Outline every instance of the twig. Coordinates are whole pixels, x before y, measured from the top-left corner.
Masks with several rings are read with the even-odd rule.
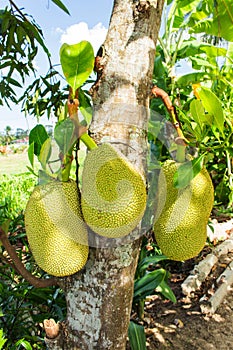
[[[25,267],[19,258],[14,248],[11,244],[8,238],[6,233],[0,228],[0,239],[2,243],[2,244],[8,253],[13,262],[14,265],[19,274],[24,278],[32,285],[37,288],[42,288],[51,286],[58,285],[58,282],[56,278],[42,279],[36,277],[31,274]]]
[[[162,99],[163,102],[171,118],[172,123],[177,132],[178,136],[176,143],[180,145],[187,146],[188,140],[185,138],[181,129],[181,127],[177,114],[175,107],[173,106],[169,96],[163,89],[159,88],[156,86],[154,86],[151,91],[154,96]]]

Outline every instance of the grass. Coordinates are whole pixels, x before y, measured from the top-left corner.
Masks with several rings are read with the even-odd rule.
[[[28,172],[27,166],[29,166],[29,164],[27,152],[24,153],[14,154],[0,155],[0,175],[5,175],[3,174],[11,175],[23,173]]]

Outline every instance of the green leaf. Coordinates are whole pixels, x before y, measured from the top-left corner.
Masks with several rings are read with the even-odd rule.
[[[61,9],[69,15],[70,15],[70,14],[66,6],[59,0],[52,0],[52,2],[53,2]]]
[[[193,99],[190,105],[190,110],[193,120],[197,123],[201,130],[202,131],[204,126],[203,123],[203,121],[205,113],[203,106],[200,100]]]
[[[4,336],[3,329],[0,329],[0,350],[4,348],[3,347],[7,340]]]
[[[177,55],[178,58],[185,58],[191,56],[199,55],[204,53],[210,57],[225,56],[227,51],[225,48],[216,47],[216,46],[207,43],[203,43],[199,41],[195,40],[187,40],[189,41],[184,41],[183,45],[180,46],[182,47],[178,50]]]
[[[85,82],[90,75],[93,70],[94,66],[94,53],[92,45],[87,41],[81,41],[80,43],[72,45],[63,44],[60,49],[60,59],[64,75],[68,83],[71,87],[74,94],[77,89]]]
[[[29,146],[33,141],[34,143],[34,154],[37,156],[39,156],[41,149],[41,148],[43,144],[49,137],[43,125],[39,124],[32,129],[29,135]]]
[[[175,188],[180,189],[184,188],[189,185],[190,181],[200,172],[203,166],[204,157],[205,155],[203,154],[197,158],[193,159],[192,161],[188,161],[181,164],[179,166],[177,170],[174,175],[174,180],[173,178],[174,186]]]
[[[78,93],[79,99],[79,107],[80,111],[82,114],[85,120],[87,125],[88,125],[91,123],[92,117],[92,107],[90,101],[90,100],[87,95],[88,94],[85,94],[83,90],[80,87],[79,91],[79,95]]]
[[[151,294],[152,291],[155,290],[164,278],[167,272],[163,269],[159,269],[148,273],[136,281],[135,280],[134,289],[134,302],[137,300],[136,297],[139,297],[139,299],[142,299]]]
[[[60,122],[56,124],[54,131],[54,137],[63,155],[67,154],[68,152],[73,146],[77,139],[74,134],[75,128],[74,124],[71,119],[65,119]]]
[[[233,4],[232,0],[225,0],[223,1],[219,1],[215,2],[212,9],[212,13],[208,16],[202,21],[197,21],[196,25],[191,28],[190,32],[195,33],[204,33],[224,38],[224,39],[233,42],[233,15],[232,17],[233,9]]]
[[[195,83],[198,83],[202,81],[209,80],[212,78],[211,74],[208,74],[204,72],[196,72],[192,73],[186,74],[177,79],[177,85],[183,87],[187,87],[187,85]]]
[[[155,256],[146,257],[140,261],[137,267],[137,270],[138,268],[140,274],[149,267],[149,266],[154,265],[161,261],[169,259],[164,255],[157,255]]]
[[[34,167],[34,141],[32,142],[31,143],[28,148],[28,158],[31,164],[32,168]]]
[[[224,117],[223,110],[221,102],[217,96],[208,88],[204,87],[200,87],[199,89],[198,87],[198,92],[201,99],[203,105],[206,111],[213,116],[214,120],[213,121],[221,133],[224,138]]]
[[[143,326],[139,325],[132,321],[131,320],[129,326],[128,331],[128,335],[131,349],[134,350],[146,350],[146,340],[145,331]]]
[[[33,350],[29,342],[23,339],[19,339],[21,340],[17,341],[15,345],[18,346],[20,346],[27,350]]]
[[[156,289],[156,292],[160,293],[167,299],[168,299],[174,303],[176,303],[176,301],[177,301],[175,296],[173,292],[170,287],[164,279]]]
[[[14,79],[10,77],[7,78],[8,83],[18,87],[22,87],[22,86],[19,82]]]
[[[38,177],[38,173],[37,175],[36,173],[33,168],[32,168],[28,166],[26,166],[29,171],[34,175],[37,177]]]
[[[43,169],[46,169],[46,166],[51,155],[51,142],[52,142],[51,138],[48,138],[43,144],[41,148],[40,153],[38,157],[38,159],[41,164]]]

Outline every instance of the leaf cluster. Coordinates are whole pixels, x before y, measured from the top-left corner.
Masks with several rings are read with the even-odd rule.
[[[185,1],[172,0],[167,2],[167,17],[163,34],[159,38],[154,65],[154,83],[167,92],[176,108],[184,135],[189,141],[187,149],[192,156],[199,157],[199,163],[204,162],[212,177],[215,188],[216,206],[222,205],[231,208],[232,204],[233,183],[232,164],[233,121],[232,117],[233,101],[232,88],[233,36],[229,28],[233,28],[231,12],[233,4],[230,0],[223,1],[225,2],[208,0],[204,2],[199,0]],[[151,151],[157,160],[162,161],[168,157],[175,157],[177,147],[174,141],[176,137],[175,130],[169,127],[169,116],[162,102],[156,98],[151,101],[152,110],[149,133],[151,145]],[[182,67],[187,65],[191,68],[191,72],[187,72]],[[160,114],[158,119],[156,112]]]

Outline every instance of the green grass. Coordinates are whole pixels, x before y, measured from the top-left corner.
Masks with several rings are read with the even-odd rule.
[[[27,152],[23,153],[15,154],[1,155],[0,156],[0,175],[7,174],[9,175],[14,174],[18,174],[28,172],[27,166],[29,166],[29,164]]]

